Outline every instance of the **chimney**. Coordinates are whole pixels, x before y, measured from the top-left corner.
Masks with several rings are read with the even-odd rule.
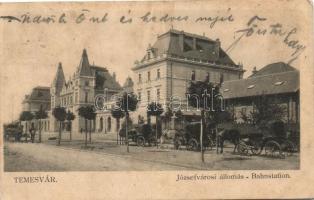
[[[179,34],[179,46],[181,51],[184,51],[184,31],[181,31]]]
[[[256,74],[258,72],[256,67],[255,65],[252,71],[252,75]]]
[[[218,59],[219,55],[219,53],[221,44],[219,38],[217,38],[215,42],[215,46],[214,50],[215,48],[214,52],[215,50],[215,55],[216,55]]]

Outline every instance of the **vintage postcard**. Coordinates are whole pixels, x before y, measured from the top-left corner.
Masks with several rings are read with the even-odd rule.
[[[48,2],[18,3],[0,3],[0,62],[1,146],[0,199],[148,199],[247,199],[314,198],[313,94],[313,5],[311,1],[281,0],[264,1],[258,0],[207,0],[197,1]]]

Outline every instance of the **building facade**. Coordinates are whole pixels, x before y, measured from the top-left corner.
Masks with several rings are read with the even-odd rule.
[[[281,107],[283,112],[281,118],[282,121],[289,124],[298,124],[300,117],[299,83],[300,79],[298,70],[285,63],[280,62],[267,65],[258,71],[255,69],[252,75],[246,79],[229,81],[224,82],[222,85],[221,91],[225,101],[227,109],[231,112],[235,121],[241,123],[253,121],[252,114],[255,110],[257,104],[265,100],[272,104],[276,104]],[[274,110],[274,115],[276,114]]]
[[[136,93],[140,101],[139,108],[133,115],[137,115],[132,118],[146,117],[146,107],[149,102],[156,101],[171,107],[171,102],[179,100],[183,111],[184,110],[186,99],[186,90],[190,81],[205,80],[215,83],[219,83],[228,80],[242,79],[244,71],[242,65],[235,64],[232,60],[221,48],[219,39],[213,41],[207,37],[175,30],[171,30],[159,36],[153,46],[149,44],[142,61],[136,61],[133,70],[135,74],[134,92]]]
[[[49,87],[38,86],[38,87],[33,88],[30,94],[26,95],[22,103],[22,110],[30,112],[35,115],[35,113],[41,109],[47,112],[49,112],[51,104],[50,89]],[[38,120],[34,119],[31,121],[27,121],[29,122],[23,121],[22,123],[24,131],[24,132],[28,132],[28,129],[32,126],[37,129],[39,128]],[[48,131],[50,128],[50,124],[49,117],[48,119],[44,119],[40,120],[41,126],[44,131]]]
[[[68,80],[66,81],[63,70],[61,62],[59,64],[55,77],[52,83],[50,92],[51,94],[51,112],[56,106],[61,106],[74,113],[75,117],[72,123],[72,127],[70,127],[74,133],[79,133],[90,127],[85,127],[85,120],[78,115],[78,109],[82,106],[95,105],[95,97],[98,95],[105,95],[107,98],[121,91],[122,89],[118,82],[116,81],[115,77],[115,73],[111,74],[109,72],[106,68],[101,67],[89,64],[88,56],[86,51],[84,48],[80,62],[76,70]],[[102,132],[102,130],[98,115],[95,121],[94,119],[91,126],[93,132]],[[51,131],[58,131],[59,125],[50,111]],[[69,127],[65,122],[64,127]]]

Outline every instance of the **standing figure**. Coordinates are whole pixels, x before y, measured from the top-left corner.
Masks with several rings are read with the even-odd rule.
[[[35,135],[35,130],[33,122],[32,125],[30,129],[29,130],[31,135],[31,139],[32,143],[34,143]]]

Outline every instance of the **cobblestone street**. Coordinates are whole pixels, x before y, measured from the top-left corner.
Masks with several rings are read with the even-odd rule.
[[[69,141],[68,134],[64,134],[61,146],[57,146],[55,140],[46,140],[50,135],[44,135],[44,143],[7,143],[5,146],[5,170],[9,171],[101,171],[106,170],[110,171],[115,170],[248,170],[295,169],[299,169],[299,153],[284,159],[261,156],[246,156],[234,154],[232,146],[227,145],[225,152],[217,155],[215,150],[209,150],[205,152],[205,163],[201,162],[201,153],[183,150],[174,150],[170,148],[161,147],[157,149],[156,147],[138,147],[131,144],[129,153],[126,153],[126,145],[117,145],[115,135],[111,134],[106,135],[94,134],[92,137],[92,144],[88,144],[87,149],[84,145],[83,134],[81,138]]]

